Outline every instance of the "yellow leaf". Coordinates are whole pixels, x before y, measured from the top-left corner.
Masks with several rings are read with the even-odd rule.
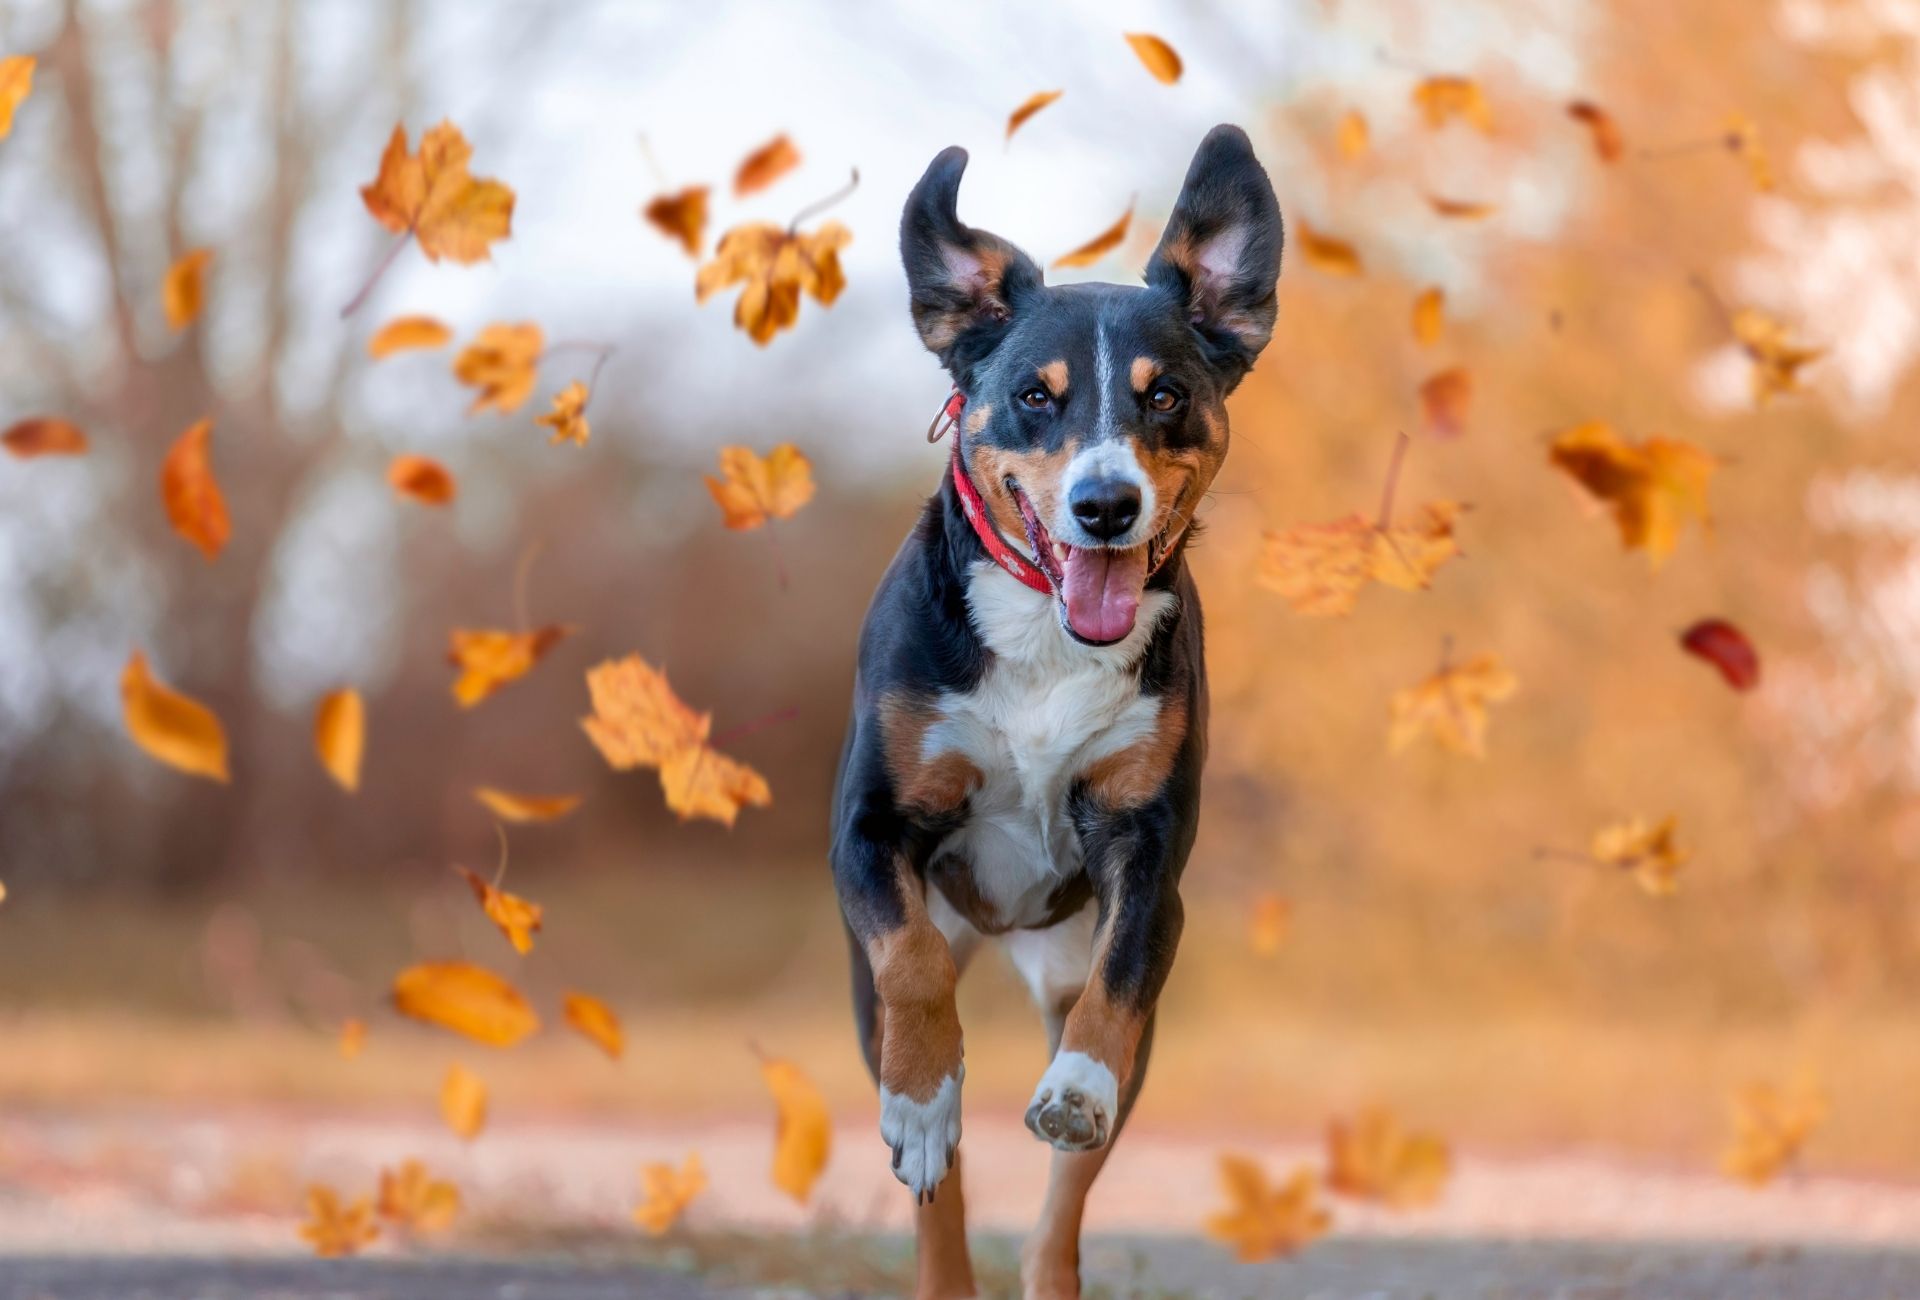
[[[1037,92],[1028,98],[1010,114],[1006,125],[1005,138],[1010,140],[1013,134],[1032,117],[1061,98],[1064,92],[1060,90]]]
[[[771,1173],[772,1183],[805,1206],[812,1188],[830,1157],[832,1129],[831,1116],[822,1094],[801,1069],[792,1062],[778,1058],[763,1058],[760,1066],[777,1108],[774,1156]]]
[[[590,438],[590,426],[584,411],[591,397],[585,382],[575,380],[553,397],[551,413],[536,417],[535,423],[552,428],[549,445],[567,442],[584,446]]]
[[[1358,110],[1350,110],[1341,118],[1337,132],[1337,145],[1342,156],[1349,160],[1357,160],[1365,156],[1370,149],[1370,132],[1367,120]]]
[[[0,442],[14,457],[26,459],[47,455],[84,455],[89,449],[87,437],[81,429],[67,421],[53,417],[36,417],[20,421],[9,427],[0,436]]]
[[[1249,928],[1251,946],[1256,954],[1263,957],[1275,957],[1283,944],[1291,922],[1291,909],[1289,904],[1277,895],[1265,892],[1256,899],[1250,915]]]
[[[709,186],[697,185],[688,187],[676,193],[657,195],[641,210],[644,219],[664,234],[680,243],[690,257],[698,258],[703,248],[704,232],[708,218]]]
[[[183,329],[200,315],[204,305],[204,270],[214,255],[212,249],[198,248],[188,252],[174,262],[165,275],[162,285],[162,305],[169,327],[175,331]]]
[[[693,1200],[707,1189],[707,1178],[698,1154],[692,1152],[678,1171],[667,1163],[650,1163],[641,1167],[642,1199],[633,1212],[634,1221],[651,1235],[660,1236],[669,1231],[685,1212]]]
[[[1351,244],[1319,232],[1303,219],[1296,219],[1293,224],[1297,246],[1309,265],[1326,274],[1340,276],[1359,276],[1363,270],[1362,258]]]
[[[332,692],[322,699],[316,711],[314,725],[314,746],[320,761],[336,783],[349,792],[357,791],[365,738],[364,706],[359,693],[350,687]]]
[[[173,530],[199,547],[209,561],[215,560],[230,537],[231,525],[224,497],[213,474],[210,456],[211,420],[202,419],[180,435],[164,459],[161,474],[162,501]]]
[[[135,651],[124,668],[121,683],[124,725],[131,738],[153,758],[184,772],[209,777],[225,784],[229,779],[226,738],[218,718],[201,704],[164,686],[151,677],[143,654]]]
[[[1445,750],[1476,758],[1484,758],[1488,705],[1510,698],[1519,682],[1493,654],[1485,654],[1458,665],[1447,665],[1416,686],[1397,692],[1391,703],[1390,750],[1398,753],[1425,734]]]
[[[299,1228],[299,1236],[313,1246],[315,1254],[321,1257],[341,1257],[354,1255],[378,1238],[379,1230],[373,1219],[372,1198],[364,1196],[355,1199],[350,1205],[342,1206],[338,1193],[329,1186],[316,1184],[309,1187],[307,1193],[307,1221]]]
[[[1178,83],[1183,71],[1182,61],[1176,51],[1160,37],[1144,33],[1126,33],[1125,38],[1142,65],[1158,80],[1166,84]]]
[[[815,490],[809,459],[792,444],[779,444],[763,458],[744,446],[724,446],[719,453],[720,477],[704,476],[710,493],[722,510],[724,526],[737,531],[758,528],[773,519],[789,519],[813,497]]]
[[[33,76],[37,61],[33,56],[15,55],[0,58],[0,140],[5,139],[11,132],[17,109],[31,93]]]
[[[766,189],[799,165],[802,160],[799,152],[787,135],[782,133],[748,155],[738,166],[733,181],[733,193],[737,199]]]
[[[601,1048],[611,1058],[617,1060],[622,1056],[624,1040],[618,1016],[606,1003],[589,995],[569,991],[563,997],[563,1016],[566,1023]]]
[[[488,1094],[485,1082],[458,1062],[450,1066],[443,1080],[439,1096],[441,1114],[448,1128],[461,1139],[470,1141],[482,1131],[486,1123]]]
[[[1422,291],[1415,300],[1412,311],[1411,326],[1415,341],[1423,346],[1431,346],[1439,340],[1443,331],[1445,319],[1445,292],[1436,285]]]
[[[1129,207],[1115,223],[1081,246],[1055,259],[1052,265],[1052,269],[1085,267],[1096,263],[1124,241],[1129,228],[1133,211],[1133,205],[1130,201]]]
[[[1484,219],[1497,211],[1496,205],[1484,202],[1461,200],[1429,194],[1427,198],[1430,206],[1438,215],[1453,219],[1476,220]]]
[[[1657,824],[1650,824],[1637,817],[1602,828],[1594,837],[1591,852],[1596,862],[1632,873],[1645,893],[1656,896],[1672,895],[1677,889],[1677,875],[1690,856],[1674,842],[1678,819],[1670,815]]]
[[[539,1028],[538,1018],[523,996],[510,983],[488,970],[463,960],[419,963],[400,972],[394,979],[393,996],[396,1009],[404,1014],[432,1023],[489,1046],[509,1047]]]
[[[673,694],[665,676],[648,665],[637,655],[602,663],[586,674],[595,713],[581,724],[610,766],[620,771],[638,767],[658,767],[666,804],[684,820],[705,816],[732,827],[741,806],[765,806],[771,803],[771,791],[761,774],[707,746],[712,715],[694,711]]]
[[[758,345],[765,346],[780,330],[792,327],[797,321],[801,293],[809,294],[824,306],[831,306],[847,283],[838,255],[853,236],[843,224],[828,220],[810,235],[768,223],[751,223],[733,228],[722,236],[712,260],[699,267],[696,277],[696,301],[704,303],[713,293],[736,284],[744,285],[735,306],[734,321]]]
[[[527,674],[554,646],[578,630],[569,625],[548,625],[526,632],[454,629],[450,637],[449,662],[462,670],[451,690],[462,708],[471,708],[501,688]]]
[[[395,457],[390,463],[388,474],[389,484],[397,494],[427,505],[445,505],[454,500],[457,492],[456,482],[450,471],[437,461],[421,455],[405,454]]]
[[[451,329],[435,318],[421,314],[395,318],[368,339],[367,349],[371,359],[380,360],[402,351],[434,349],[444,346],[452,337]]]
[[[1351,1123],[1336,1118],[1330,1123],[1327,1135],[1328,1185],[1334,1192],[1359,1199],[1379,1201],[1399,1209],[1428,1205],[1438,1199],[1451,1173],[1451,1159],[1447,1144],[1436,1136],[1406,1131],[1395,1116],[1382,1106],[1363,1109]]]
[[[1728,1176],[1756,1187],[1766,1185],[1785,1169],[1798,1165],[1805,1143],[1827,1118],[1829,1106],[1823,1090],[1810,1080],[1804,1079],[1787,1089],[1766,1082],[1740,1089],[1732,1099],[1731,1114],[1733,1134],[1720,1164]]]
[[[1272,1186],[1260,1166],[1248,1157],[1223,1155],[1220,1162],[1221,1182],[1228,1201],[1227,1208],[1205,1220],[1206,1234],[1235,1248],[1238,1258],[1248,1263],[1291,1254],[1326,1233],[1331,1225],[1331,1215],[1318,1199],[1318,1181],[1312,1168],[1300,1167],[1279,1187]]]
[[[1438,129],[1458,117],[1485,133],[1491,133],[1493,124],[1490,106],[1479,83],[1469,78],[1453,76],[1428,77],[1417,85],[1412,94],[1413,103],[1421,112],[1428,127]]]
[[[557,820],[575,810],[584,801],[584,796],[569,795],[543,796],[516,794],[490,787],[479,787],[474,790],[474,797],[504,822],[529,823]]]
[[[465,265],[490,258],[490,244],[509,237],[515,193],[497,181],[472,177],[467,167],[473,150],[459,130],[448,120],[423,134],[418,155],[409,155],[405,127],[396,125],[384,153],[376,179],[360,190],[368,211],[389,231],[412,234],[429,260],[437,262],[443,257]]]
[[[348,1060],[356,1059],[363,1051],[367,1034],[367,1027],[364,1021],[357,1018],[349,1018],[342,1022],[338,1039],[338,1049],[342,1058]]]
[[[1612,511],[1625,549],[1646,549],[1651,567],[1658,569],[1675,549],[1680,530],[1690,516],[1709,526],[1708,485],[1718,462],[1711,455],[1684,441],[1655,437],[1638,444],[1626,442],[1604,423],[1592,422],[1561,432],[1551,443],[1549,461]]]
[[[451,1226],[462,1206],[458,1186],[447,1180],[434,1178],[420,1160],[408,1159],[396,1169],[383,1168],[379,1174],[378,1214],[403,1232],[415,1234],[437,1233]]]
[[[1258,575],[1262,584],[1285,598],[1296,612],[1313,616],[1341,616],[1353,610],[1359,591],[1374,580],[1404,591],[1424,590],[1439,567],[1460,553],[1453,526],[1463,507],[1453,501],[1437,500],[1422,505],[1413,524],[1386,527],[1357,513],[1327,524],[1300,525],[1268,535]]]
[[[1464,367],[1455,367],[1433,374],[1421,384],[1418,394],[1425,428],[1433,436],[1445,439],[1456,438],[1464,432],[1473,390],[1472,373]]]
[[[1624,140],[1614,119],[1600,106],[1589,101],[1574,101],[1567,106],[1567,112],[1570,117],[1586,126],[1590,133],[1595,151],[1601,160],[1608,163],[1617,162],[1624,154]]]
[[[533,934],[542,928],[543,909],[540,905],[500,889],[466,867],[456,865],[453,869],[467,881],[484,912],[506,936],[516,951],[523,956],[531,950]]]
[[[452,370],[458,382],[479,390],[467,413],[474,414],[491,407],[504,415],[518,410],[529,399],[537,380],[537,368],[544,345],[544,333],[538,325],[527,321],[516,325],[494,324],[483,328],[475,340],[456,355]]]
[[[1753,364],[1752,387],[1756,403],[1763,406],[1774,396],[1802,391],[1798,373],[1800,368],[1824,355],[1827,348],[1798,346],[1789,342],[1789,332],[1784,324],[1753,308],[1744,308],[1732,314],[1731,330]]]

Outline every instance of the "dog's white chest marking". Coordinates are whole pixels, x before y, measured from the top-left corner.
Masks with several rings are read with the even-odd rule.
[[[1160,701],[1140,694],[1137,663],[1158,624],[1176,602],[1169,592],[1152,592],[1143,600],[1135,627],[1126,639],[1110,647],[1089,647],[1073,641],[1060,626],[1054,600],[1012,580],[990,562],[981,561],[969,575],[967,597],[973,625],[995,657],[980,684],[968,694],[946,693],[938,699],[939,718],[924,734],[923,758],[958,751],[982,773],[982,784],[971,798],[967,822],[936,849],[936,855],[957,854],[970,864],[976,887],[1004,924],[1019,926],[1040,922],[1053,889],[1081,869],[1079,843],[1066,806],[1073,779],[1090,764],[1144,738],[1156,723]]]

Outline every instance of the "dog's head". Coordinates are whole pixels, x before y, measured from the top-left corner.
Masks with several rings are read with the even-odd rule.
[[[938,154],[906,202],[900,234],[915,324],[968,398],[963,419],[969,471],[1004,534],[1026,537],[1054,588],[1063,627],[1083,643],[1110,645],[1131,633],[1148,576],[1181,537],[1228,449],[1224,401],[1269,341],[1284,232],[1272,186],[1241,129],[1220,125],[1202,141],[1141,287],[1104,284],[1046,285],[1038,265],[1008,241],[960,223],[955,202],[968,155],[956,146]]]

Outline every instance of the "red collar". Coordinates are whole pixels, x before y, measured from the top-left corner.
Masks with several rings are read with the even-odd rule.
[[[952,476],[963,511],[989,557],[1022,584],[1042,594],[1052,595],[1053,587],[1049,580],[1035,565],[1011,546],[999,533],[977,488],[972,481],[963,456],[960,416],[965,403],[965,395],[956,390],[950,397],[929,432],[930,441],[938,439],[942,419],[949,423],[953,433]]]

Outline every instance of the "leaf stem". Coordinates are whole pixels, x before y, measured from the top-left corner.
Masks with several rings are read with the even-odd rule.
[[[376,266],[368,279],[340,312],[340,319],[347,319],[360,308],[383,276],[414,236],[414,228],[410,228],[401,234]]]
[[[859,168],[855,167],[851,169],[850,180],[845,186],[822,199],[802,208],[790,221],[787,230],[789,236],[794,235],[802,221],[823,212],[847,198],[857,190],[860,182]]]
[[[1376,527],[1383,531],[1388,528],[1392,515],[1392,508],[1405,455],[1410,439],[1403,430],[1398,432],[1384,484]]]
[[[652,148],[647,133],[641,131],[637,138],[639,150],[656,185],[663,191],[669,189],[669,183]]]
[[[494,888],[499,888],[508,864],[508,843],[507,834],[503,825],[497,819],[494,824],[499,839],[500,853],[495,875],[492,883]]]

